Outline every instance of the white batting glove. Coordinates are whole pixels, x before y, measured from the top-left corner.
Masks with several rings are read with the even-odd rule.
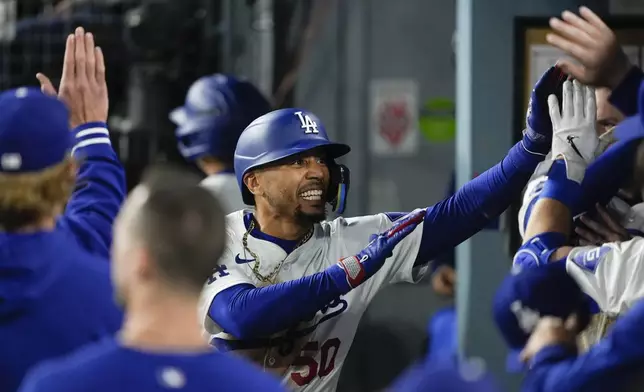
[[[563,107],[561,111],[557,97],[553,94],[548,97],[549,112],[553,126],[552,159],[564,158],[566,165],[566,173],[569,180],[581,183],[587,166],[594,158],[599,145],[599,139],[596,133],[596,104],[594,90],[587,86],[581,85],[576,79],[574,82],[566,81],[563,86]]]

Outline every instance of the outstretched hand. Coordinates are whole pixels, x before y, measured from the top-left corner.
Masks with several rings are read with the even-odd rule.
[[[617,41],[615,33],[592,11],[586,7],[579,7],[579,16],[569,11],[564,11],[561,18],[550,18],[550,27],[555,31],[546,35],[547,42],[562,50],[568,55],[574,58],[579,64],[573,62],[567,59],[561,60],[558,64],[564,71],[583,84],[598,87],[607,87],[612,90],[619,85],[632,66],[628,58]]]
[[[396,246],[405,238],[424,220],[426,209],[418,209],[402,217],[395,222],[391,228],[382,233],[370,236],[370,243],[357,255],[348,257],[340,260],[338,264],[346,273],[348,283],[351,288],[355,288],[367,279],[374,275],[382,266],[387,258],[391,257]]]
[[[109,104],[108,93],[105,75],[105,62],[102,50],[95,46],[94,38],[92,34],[79,27],[75,32],[67,37],[63,68],[59,91],[55,89],[49,77],[40,72],[36,76],[41,85],[41,89],[45,94],[56,96],[67,105],[70,110],[70,126],[74,128],[80,125],[91,122],[107,122]]]
[[[593,160],[599,145],[599,139],[596,132],[596,101],[594,90],[574,80],[573,82],[566,81],[563,86],[561,109],[559,101],[555,95],[549,95],[548,102],[553,129],[552,155],[553,159],[564,158],[566,162],[566,170],[568,179],[581,183],[587,164]]]

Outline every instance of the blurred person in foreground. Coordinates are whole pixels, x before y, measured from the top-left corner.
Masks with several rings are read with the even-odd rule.
[[[51,85],[43,86],[48,95],[34,88],[20,88],[2,93],[0,97],[0,321],[0,391],[15,391],[27,370],[42,360],[66,354],[83,345],[116,332],[121,322],[121,313],[114,304],[109,272],[109,250],[112,240],[112,225],[125,195],[124,172],[111,146],[106,124],[108,101],[102,52],[93,46],[93,37],[80,29],[68,37],[58,100]]]
[[[146,173],[142,182],[129,195],[115,223],[114,232],[112,275],[118,299],[125,309],[125,320],[118,337],[90,345],[65,358],[44,363],[30,374],[21,388],[23,392],[51,391],[70,392],[93,391],[165,391],[174,389],[186,391],[283,391],[278,381],[254,366],[238,358],[217,352],[203,339],[198,312],[198,301],[203,282],[210,276],[225,245],[225,223],[223,210],[215,197],[208,191],[198,185],[198,178],[181,171],[167,168]]]
[[[638,276],[641,263],[636,244],[631,238],[641,238],[644,227],[644,206],[641,202],[641,171],[644,167],[638,152],[639,142],[633,138],[623,137],[623,130],[630,128],[627,121],[611,132],[610,148],[600,136],[599,148],[591,159],[581,184],[582,192],[569,206],[571,216],[577,217],[575,226],[568,226],[571,231],[566,236],[576,233],[578,241],[571,236],[564,245],[580,244],[585,246],[558,254],[560,258],[568,254],[568,271],[593,299],[594,317],[592,325],[582,336],[584,349],[596,342],[619,315],[627,311],[644,293],[644,286],[637,280],[624,281],[625,276]],[[551,23],[554,33],[548,36],[549,41],[575,58],[580,64],[562,61],[558,65],[574,77],[599,88],[611,90],[610,100],[615,106],[628,115],[637,114],[638,90],[643,79],[641,70],[631,64],[619,45],[613,32],[589,9],[581,7],[579,16],[567,11],[562,14],[562,19],[552,18]],[[531,183],[526,193],[520,219],[522,229],[526,229],[548,178],[541,169],[539,178]],[[602,125],[598,118],[595,129],[600,135]],[[616,141],[620,129],[624,140]],[[531,237],[523,235],[527,243]],[[566,219],[567,215],[561,215],[560,219]],[[602,112],[598,106],[597,116]],[[588,260],[584,260],[584,255],[588,255]]]
[[[186,160],[195,164],[207,177],[202,181],[202,185],[213,192],[220,200],[226,213],[240,210],[248,206],[243,202],[234,171],[233,159],[236,145],[241,133],[252,121],[271,110],[270,104],[258,89],[249,82],[228,75],[217,74],[200,78],[194,82],[186,95],[185,104],[170,113],[170,118],[177,127],[175,132],[179,151]]]
[[[591,306],[581,288],[567,272],[563,263],[553,262],[538,268],[515,268],[506,278],[497,292],[494,302],[494,314],[495,320],[506,342],[512,351],[509,361],[510,366],[518,366],[522,363],[527,370],[521,392],[568,392],[641,391],[644,362],[644,301],[638,301],[628,313],[616,321],[603,339],[580,354],[578,344],[580,332],[586,328],[590,319]]]

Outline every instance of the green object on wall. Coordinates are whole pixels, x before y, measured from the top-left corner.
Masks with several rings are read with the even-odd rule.
[[[421,132],[428,141],[433,142],[446,142],[454,140],[456,128],[455,119],[455,105],[453,100],[445,98],[435,98],[427,101],[421,110],[419,121],[419,127]]]

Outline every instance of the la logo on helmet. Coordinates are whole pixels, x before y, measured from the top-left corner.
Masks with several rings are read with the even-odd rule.
[[[315,122],[311,119],[309,115],[303,114],[303,112],[302,111],[298,111],[294,113],[299,119],[301,123],[301,128],[305,130],[304,133],[307,134],[318,134],[319,132],[316,122]]]

